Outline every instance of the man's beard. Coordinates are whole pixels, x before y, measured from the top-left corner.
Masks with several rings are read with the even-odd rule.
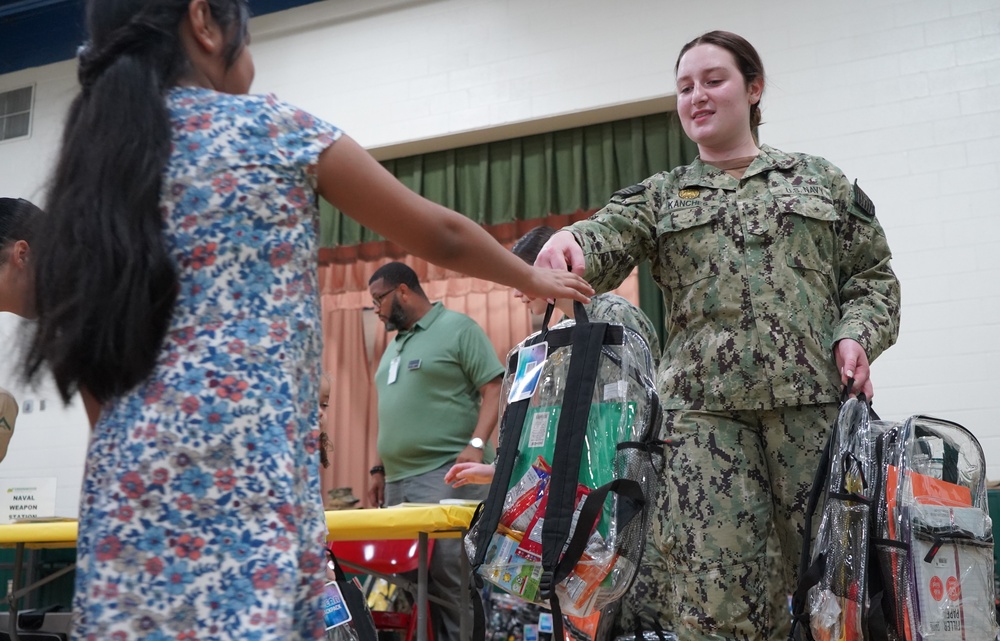
[[[405,330],[408,326],[408,320],[406,312],[395,298],[391,301],[390,311],[385,321],[385,327],[387,331]]]

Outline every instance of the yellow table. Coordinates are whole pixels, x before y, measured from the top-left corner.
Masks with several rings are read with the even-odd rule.
[[[327,540],[373,540],[417,538],[423,532],[431,538],[453,538],[461,536],[462,530],[466,529],[474,512],[474,507],[462,505],[407,504],[391,508],[326,511],[326,521],[329,532]],[[76,547],[78,525],[75,519],[23,522],[12,524],[0,525],[0,547],[57,548]]]
[[[381,509],[330,511],[326,513],[329,540],[418,539],[418,569],[416,603],[417,619],[417,641],[426,641],[427,634],[428,572],[428,538],[454,538],[462,536],[468,527],[474,512],[475,507],[460,505],[421,504],[404,504],[399,506]],[[468,617],[470,573],[465,555],[461,555],[463,566],[461,591],[456,597],[460,614],[460,634],[463,639],[471,637],[471,622]],[[442,604],[453,608],[455,604]]]
[[[418,538],[421,533],[433,538],[457,538],[466,530],[475,510],[474,506],[429,504],[404,504],[390,508],[326,511],[326,520],[329,533],[327,539],[331,541],[348,540],[374,540]]]
[[[474,512],[474,507],[465,505],[406,504],[390,508],[331,511],[325,512],[329,540],[418,539],[420,563],[418,574],[418,640],[423,641],[426,636],[427,571],[427,542],[429,538],[459,538],[467,528]],[[8,596],[9,612],[9,633],[12,641],[19,641],[16,630],[17,602],[31,591],[72,570],[75,566],[69,566],[30,585],[19,588],[24,548],[67,548],[76,546],[78,527],[77,520],[65,520],[39,521],[0,525],[0,547],[16,548],[13,586]],[[465,600],[468,589],[459,597]],[[463,618],[463,630],[467,623]]]
[[[0,525],[0,547],[57,548],[70,548],[76,546],[78,527],[76,519],[66,519],[62,520],[21,522],[12,524]]]

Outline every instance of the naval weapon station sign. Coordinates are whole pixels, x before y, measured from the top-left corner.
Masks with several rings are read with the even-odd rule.
[[[0,479],[0,523],[5,524],[28,518],[43,518],[55,516],[56,491],[57,481],[55,477],[43,478]]]

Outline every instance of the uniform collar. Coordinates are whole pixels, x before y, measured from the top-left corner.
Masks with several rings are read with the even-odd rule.
[[[689,165],[684,168],[678,183],[681,188],[692,187],[705,187],[715,189],[736,189],[740,181],[724,171],[704,162],[698,157]],[[743,176],[744,180],[758,174],[777,169],[784,170],[790,169],[797,162],[795,158],[783,152],[765,145],[761,145],[759,153],[749,166]]]

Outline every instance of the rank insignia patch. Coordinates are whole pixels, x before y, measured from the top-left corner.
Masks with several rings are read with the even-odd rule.
[[[613,196],[619,196],[623,198],[626,198],[643,193],[646,189],[646,186],[642,184],[637,184],[617,190],[613,194]]]
[[[858,210],[863,213],[868,220],[875,219],[875,206],[871,200],[860,187],[855,179],[852,190],[853,200],[853,206]]]

